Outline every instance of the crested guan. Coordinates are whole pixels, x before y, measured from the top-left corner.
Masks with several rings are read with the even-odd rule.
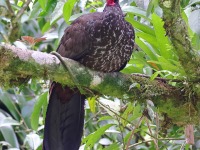
[[[107,0],[107,2],[103,12],[99,12],[83,15],[75,20],[65,31],[57,51],[60,55],[77,61],[91,69],[103,72],[117,72],[124,68],[132,53],[134,45],[134,39],[135,37],[134,30],[130,24],[124,20],[124,15],[117,0]],[[71,89],[67,86],[63,87],[60,83],[52,82],[50,89],[50,97],[46,116],[44,133],[43,150],[78,150],[81,143],[81,138],[83,133],[84,119],[84,106],[85,96],[81,94],[77,88]]]

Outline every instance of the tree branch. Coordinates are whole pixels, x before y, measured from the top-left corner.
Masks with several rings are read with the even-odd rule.
[[[10,11],[11,16],[15,15],[14,14],[14,12],[12,8],[9,0],[6,0],[6,4],[8,8],[9,13]]]
[[[17,14],[16,16],[16,20],[15,18],[16,22],[22,15],[29,5],[32,0],[27,0],[26,2]]]
[[[162,81],[158,80],[151,80],[147,78],[136,75],[127,75],[120,73],[104,73],[91,70],[83,66],[77,62],[66,58],[62,58],[67,66],[67,68],[70,68],[70,72],[63,67],[59,60],[56,56],[49,54],[36,51],[20,49],[10,45],[0,45],[0,86],[17,86],[27,81],[31,78],[34,78],[48,80],[52,80],[63,84],[72,87],[81,87],[82,93],[89,96],[100,95],[107,95],[124,99],[131,101],[138,100],[139,102],[143,102],[147,99],[151,99],[158,108],[159,106],[159,111],[167,115],[170,121],[167,122],[171,123],[175,123],[181,125],[191,122],[195,124],[199,123],[199,118],[197,114],[198,109],[190,102],[187,101],[187,96],[184,90],[172,86]],[[70,77],[72,71],[74,80],[72,80]],[[77,84],[72,82],[77,80]],[[185,108],[190,107],[190,110]]]
[[[195,81],[200,74],[200,58],[199,54],[194,51],[191,45],[190,39],[188,33],[188,29],[186,24],[182,18],[181,15],[180,4],[180,0],[160,0],[159,3],[159,4],[163,11],[163,19],[165,23],[164,26],[166,30],[168,36],[171,40],[172,43],[178,54],[180,62],[185,70],[187,74],[187,76],[191,79],[195,79]]]
[[[170,38],[175,50],[177,51],[179,58],[179,60],[185,71],[187,75],[187,80],[195,81],[199,82],[187,83],[188,89],[189,89],[187,93],[188,97],[188,101],[192,102],[196,107],[196,108],[200,106],[200,101],[199,103],[200,95],[200,87],[199,83],[200,71],[200,56],[192,47],[190,39],[188,32],[188,28],[186,24],[181,15],[181,13],[180,0],[159,0],[159,4],[163,11],[163,14],[164,26],[166,30],[168,37]],[[188,116],[195,115],[199,115],[200,111],[198,109],[198,113],[192,114]],[[189,104],[186,108],[186,109],[190,109],[190,105]],[[188,124],[190,124],[189,121]]]

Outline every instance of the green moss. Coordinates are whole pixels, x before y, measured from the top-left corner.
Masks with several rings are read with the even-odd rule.
[[[75,70],[79,72],[75,75],[75,79],[73,80],[77,80],[77,82],[81,84],[83,86],[89,87],[89,86],[91,82],[93,77],[92,77],[88,71],[84,70]]]
[[[164,100],[160,100],[159,109],[161,113],[166,113],[169,118],[171,118],[173,123],[180,125],[184,125],[188,123],[192,123],[196,124],[198,123],[200,118],[198,117],[197,112],[191,103],[185,103],[184,105],[174,106],[174,102],[170,100],[166,101]]]
[[[123,81],[117,76],[115,76],[115,78],[112,77],[108,75],[108,76],[105,77],[103,81],[99,86],[98,84],[98,90],[101,89],[99,90],[106,92],[104,93],[108,93],[108,95],[110,95],[109,93],[112,93],[112,95],[115,95],[120,98],[120,97],[123,98],[123,96],[125,92],[124,93],[125,89],[127,91],[129,90],[126,85],[123,85],[121,84],[125,82],[121,82]],[[117,86],[112,86],[114,85],[119,85]],[[115,83],[118,82],[118,84]]]
[[[70,79],[70,81],[68,82],[71,86],[72,83],[72,86],[74,82],[77,86],[79,85],[87,87],[89,86],[92,80],[92,77],[88,70],[84,68],[79,68],[81,67],[74,65],[76,66],[70,66],[70,65],[66,67],[65,67],[61,65],[60,67],[61,69],[69,72],[67,77],[66,75],[65,77],[66,79],[66,77]],[[58,70],[58,69],[59,68],[55,69]],[[66,82],[67,81],[63,82],[66,83]],[[61,72],[63,72],[62,70]],[[63,77],[63,74],[62,75]]]
[[[29,80],[29,79],[33,77],[31,71],[32,70],[36,70],[37,66],[35,66],[30,62],[32,61],[27,61],[25,62],[21,60],[17,59],[16,58],[13,54],[8,51],[5,51],[6,54],[2,57],[1,64],[3,64],[3,60],[5,60],[5,62],[2,69],[1,68],[0,77],[1,77],[0,84],[3,87],[7,87],[20,86],[27,83]],[[3,57],[5,56],[9,57],[7,58]],[[10,61],[11,60],[13,61]],[[8,65],[5,65],[6,64]]]

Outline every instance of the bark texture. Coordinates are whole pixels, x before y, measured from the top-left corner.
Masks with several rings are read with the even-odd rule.
[[[70,59],[62,58],[69,69],[68,71],[55,55],[29,50],[20,49],[10,45],[0,45],[0,86],[6,87],[11,86],[17,86],[26,82],[31,78],[41,79],[48,80],[52,80],[63,84],[64,85],[68,85],[71,87],[78,87],[82,93],[87,94],[87,96],[102,95],[107,95],[124,99],[131,101],[138,100],[136,101],[143,102],[146,100],[152,100],[157,107],[158,107],[160,112],[165,114],[164,122],[163,126],[167,126],[173,124],[184,125],[188,123],[198,124],[199,120],[199,111],[198,109],[200,105],[199,101],[188,101],[188,88],[180,88],[174,87],[170,85],[164,80],[153,80],[153,81],[148,78],[140,76],[136,74],[128,75],[120,73],[104,73],[91,70]]]

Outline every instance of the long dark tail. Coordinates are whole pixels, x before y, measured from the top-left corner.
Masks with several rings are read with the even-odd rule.
[[[84,103],[85,97],[76,89],[71,90],[69,87],[63,87],[59,84],[57,83],[53,83],[50,90],[50,98],[46,115],[43,146],[43,150],[78,150],[81,143],[81,138],[83,133],[84,117]]]

